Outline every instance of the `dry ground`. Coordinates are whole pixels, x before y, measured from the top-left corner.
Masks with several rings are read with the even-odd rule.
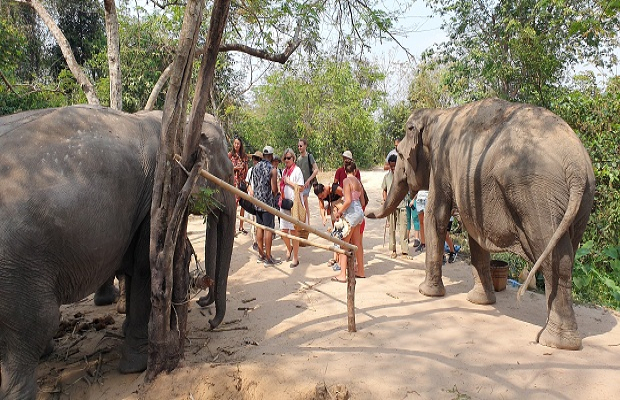
[[[229,282],[228,311],[221,332],[209,332],[207,321],[212,310],[201,309],[192,301],[189,318],[189,336],[183,365],[172,373],[161,375],[150,386],[143,383],[144,374],[122,375],[116,372],[119,356],[119,333],[124,317],[116,314],[114,306],[94,307],[91,298],[62,308],[63,318],[70,319],[79,311],[87,322],[110,313],[116,322],[100,331],[66,335],[59,340],[55,352],[39,366],[40,398],[80,399],[284,399],[345,398],[345,392],[353,399],[603,399],[616,398],[620,392],[620,333],[618,314],[601,308],[578,306],[576,312],[580,332],[584,338],[582,351],[565,351],[543,347],[533,342],[546,319],[545,296],[529,292],[517,303],[515,287],[497,294],[497,304],[489,306],[474,305],[466,300],[466,294],[473,284],[470,268],[462,259],[444,268],[445,298],[427,298],[417,291],[424,277],[424,255],[418,255],[413,260],[391,259],[384,243],[384,220],[368,220],[364,240],[368,278],[356,281],[356,333],[347,332],[346,285],[329,281],[335,273],[325,264],[331,255],[322,250],[307,247],[300,250],[300,266],[292,270],[286,262],[270,269],[256,263],[250,234],[236,238]],[[362,180],[370,194],[371,204],[377,205],[383,171],[363,171]],[[202,252],[204,231],[201,218],[192,218],[189,233],[197,251]],[[311,194],[312,226],[323,227],[317,212],[316,198]],[[285,257],[285,246],[277,239],[274,249],[275,256]],[[322,175],[321,181],[326,183],[334,175],[330,172]]]

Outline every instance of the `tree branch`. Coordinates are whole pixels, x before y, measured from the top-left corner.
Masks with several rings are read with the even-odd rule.
[[[2,71],[0,71],[0,76],[6,85],[9,90],[18,96],[20,96],[15,90],[6,77]]]
[[[92,105],[99,105],[100,103],[93,85],[83,71],[81,67],[76,60],[71,49],[69,42],[45,8],[38,0],[15,0],[16,2],[26,4],[32,7],[48,28],[56,40],[61,50],[69,68],[77,82],[81,87],[86,96],[88,103]]]

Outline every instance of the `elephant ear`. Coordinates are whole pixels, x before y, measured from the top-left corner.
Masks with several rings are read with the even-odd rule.
[[[424,128],[424,120],[419,109],[419,111],[414,111],[408,119],[405,126],[406,134],[406,143],[399,145],[399,150],[405,159],[415,172],[416,171],[418,162],[417,157],[419,147],[423,145],[422,140],[422,135]]]

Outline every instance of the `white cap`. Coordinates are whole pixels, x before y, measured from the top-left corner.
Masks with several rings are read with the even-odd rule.
[[[274,150],[273,147],[269,146],[265,146],[263,150],[263,154],[266,155],[274,154]]]
[[[353,157],[351,151],[348,150],[346,151],[342,154],[343,157],[353,160]]]

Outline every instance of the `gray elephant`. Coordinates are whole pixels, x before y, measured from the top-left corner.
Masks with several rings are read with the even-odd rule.
[[[196,184],[196,188],[207,187],[216,189],[214,199],[218,206],[213,208],[207,215],[206,221],[207,225],[205,239],[205,267],[207,276],[213,284],[207,295],[200,298],[198,302],[199,306],[206,306],[215,302],[216,314],[209,322],[212,329],[218,326],[225,316],[227,283],[235,234],[236,210],[236,199],[232,193],[221,188],[201,177]],[[225,135],[213,116],[206,114],[202,129],[201,144],[207,148],[206,168],[212,174],[231,185],[234,183],[233,167],[228,157],[226,139]]]
[[[124,327],[125,336],[119,368],[123,372],[137,372],[146,369],[150,302],[150,273],[149,250],[150,212],[154,172],[161,128],[161,112],[140,113],[132,115],[100,107],[75,106],[66,108],[31,111],[0,118],[0,286],[0,399],[34,399],[37,393],[35,370],[39,359],[58,327],[60,305],[80,300],[100,287],[113,275],[120,272],[126,274],[127,315]]]
[[[414,111],[408,119],[404,139],[397,148],[398,156],[393,184],[381,210],[366,212],[369,218],[382,218],[392,212],[409,191],[429,190],[425,213],[426,239],[427,244],[425,280],[418,289],[426,296],[444,296],[445,290],[442,280],[442,259],[445,230],[453,206],[458,207],[463,225],[468,233],[475,284],[467,299],[478,304],[492,304],[496,301],[490,271],[490,252],[509,251],[535,263],[528,279],[541,267],[545,281],[548,311],[547,321],[537,338],[542,345],[566,349],[580,349],[581,342],[572,305],[572,271],[575,254],[584,231],[592,208],[595,184],[591,162],[587,152],[570,127],[556,115],[542,108],[494,99],[488,99],[452,109],[424,109]]]

